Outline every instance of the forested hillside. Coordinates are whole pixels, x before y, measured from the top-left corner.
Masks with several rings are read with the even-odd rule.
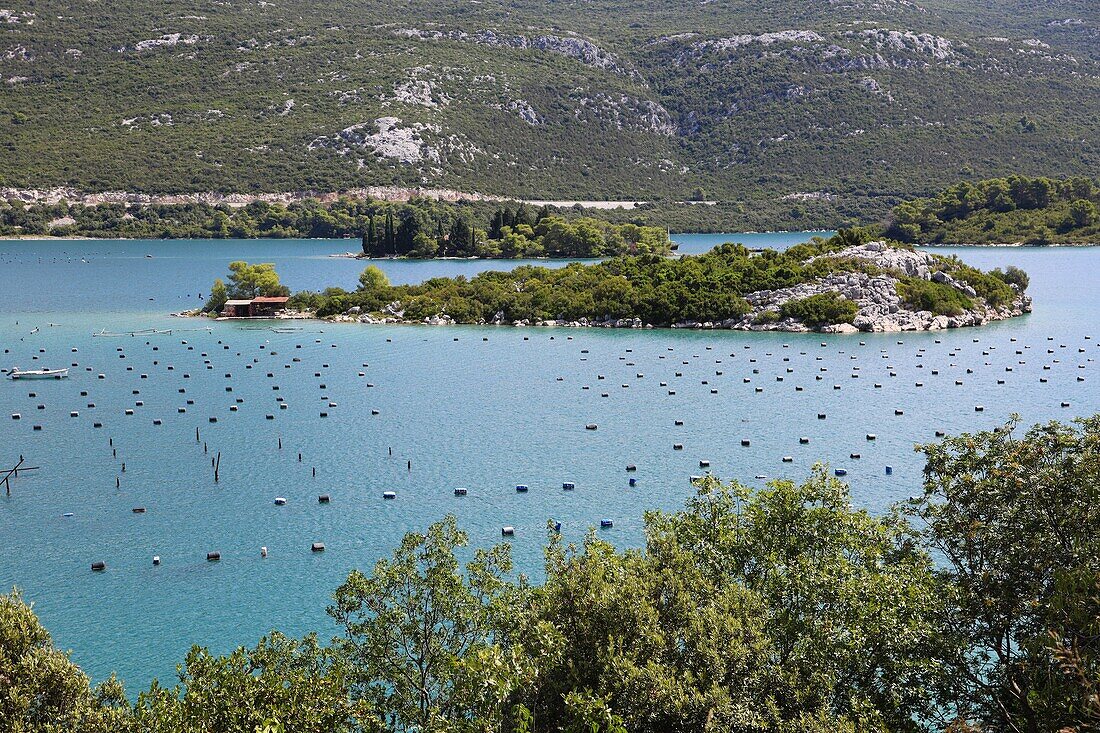
[[[694,197],[731,202],[729,218],[750,217],[762,207],[787,223],[825,224],[846,217],[881,215],[903,198],[934,193],[947,182],[1003,175],[1090,175],[1100,168],[1100,15],[1093,0],[984,3],[973,0],[779,0],[765,4],[736,2],[487,0],[473,3],[282,0],[278,2],[6,0],[0,20],[0,188],[70,186],[83,191],[222,192],[336,191],[370,185],[433,186],[525,198],[680,200]]]

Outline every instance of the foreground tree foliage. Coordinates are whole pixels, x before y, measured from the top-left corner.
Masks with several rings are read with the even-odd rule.
[[[927,456],[924,495],[911,501],[907,511],[924,524],[923,541],[947,562],[939,574],[950,605],[942,625],[958,655],[945,657],[944,700],[960,718],[991,730],[1050,731],[1079,725],[1087,693],[1080,686],[1090,679],[1094,693],[1100,654],[1100,637],[1086,631],[1098,622],[1081,611],[1096,608],[1096,584],[1100,576],[1100,415],[1069,425],[1054,423],[1035,426],[1020,436],[1016,419],[999,430],[955,437],[917,448]],[[1081,661],[1083,681],[1065,673],[1066,653]]]
[[[908,730],[928,707],[928,690],[933,680],[936,631],[931,622],[938,602],[929,557],[915,545],[911,532],[898,518],[877,519],[851,507],[847,488],[818,468],[804,485],[778,480],[757,493],[736,482],[725,486],[711,476],[698,482],[698,493],[680,513],[646,515],[646,549],[621,553],[590,534],[581,547],[565,547],[553,536],[547,555],[547,581],[532,596],[535,618],[552,624],[561,639],[539,665],[540,677],[525,700],[544,730],[556,730],[555,721],[569,718],[563,703],[569,694],[595,695],[620,715],[629,731],[699,731]]]
[[[273,634],[257,646],[220,657],[193,648],[171,690],[156,683],[130,707],[114,679],[91,691],[86,677],[58,651],[18,594],[0,597],[0,729],[31,733],[59,731],[405,733],[626,733],[943,731],[985,733],[1087,733],[1100,725],[1100,428],[1099,415],[1068,426],[1051,422],[1020,434],[1015,420],[998,429],[917,447],[927,456],[924,492],[881,517],[853,507],[847,487],[818,465],[803,484],[777,479],[761,490],[704,476],[682,511],[646,513],[643,546],[622,551],[590,531],[580,544],[567,544],[551,523],[542,584],[513,579],[508,544],[472,551],[452,516],[412,534],[368,575],[355,570],[336,592],[329,613],[343,631],[330,645]]]
[[[360,720],[369,720],[368,709],[351,699],[345,670],[332,650],[320,647],[314,634],[297,641],[275,632],[260,641],[254,649],[239,648],[224,657],[214,656],[204,648],[193,647],[179,671],[179,682],[174,688],[163,688],[156,682],[138,697],[130,724],[133,731],[143,733],[200,733],[220,731],[277,731],[311,733],[335,733],[356,728]],[[362,730],[373,730],[368,724]]]
[[[127,723],[129,710],[121,685],[113,677],[93,689],[86,675],[69,659],[69,655],[55,647],[50,636],[17,590],[8,595],[0,595],[0,730],[12,733],[60,733],[71,731],[86,733],[111,733]]]
[[[430,527],[426,534],[408,533],[391,559],[380,559],[369,577],[355,570],[337,590],[329,614],[344,630],[344,637],[335,641],[334,650],[346,664],[353,698],[364,703],[377,713],[376,726],[386,730],[456,730],[485,731],[498,729],[510,693],[530,677],[530,662],[519,647],[505,645],[503,637],[513,596],[524,591],[504,579],[513,570],[508,544],[477,552],[463,573],[455,553],[469,542],[451,515]]]

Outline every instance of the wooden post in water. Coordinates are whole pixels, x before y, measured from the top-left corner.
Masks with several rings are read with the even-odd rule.
[[[216,484],[219,480],[220,462],[221,456],[221,452],[219,451],[216,458],[214,462],[214,478]]]
[[[38,470],[39,466],[23,466],[25,459],[23,455],[20,455],[17,464],[13,467],[5,472],[0,477],[0,483],[4,484],[6,495],[11,496],[10,482],[12,478],[18,478],[20,470],[27,471]]]

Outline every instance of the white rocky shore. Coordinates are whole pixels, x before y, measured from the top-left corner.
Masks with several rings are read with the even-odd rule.
[[[1031,311],[1031,298],[1013,287],[1017,294],[1011,303],[998,307],[990,306],[968,285],[943,270],[943,258],[929,253],[889,246],[883,242],[872,242],[820,257],[859,261],[877,274],[858,271],[842,272],[787,288],[754,292],[745,296],[752,309],[742,317],[716,322],[687,321],[673,324],[672,328],[725,330],[841,333],[922,331],[977,326],[1022,315]],[[972,308],[957,316],[937,315],[928,311],[913,311],[902,301],[897,289],[901,277],[915,277],[946,284],[959,290],[972,301]],[[815,330],[794,319],[780,317],[780,308],[784,303],[834,291],[855,303],[858,311],[852,322],[830,325]],[[455,323],[449,315],[441,314],[418,321],[407,318],[400,302],[390,303],[381,315],[362,314],[357,307],[330,320],[340,322],[377,323],[410,323],[430,325],[451,325]],[[654,328],[638,318],[590,320],[506,321],[501,312],[487,325],[627,328]]]
[[[771,311],[777,314],[785,302],[827,292],[835,292],[854,302],[859,310],[851,325],[846,323],[822,327],[821,331],[835,333],[924,331],[984,325],[990,322],[1019,316],[1031,311],[1031,297],[1019,291],[1011,303],[996,308],[985,303],[970,285],[954,279],[950,274],[939,269],[940,259],[931,253],[890,247],[883,242],[871,242],[827,257],[862,260],[881,270],[883,274],[871,275],[861,272],[837,273],[816,281],[778,290],[761,291],[745,296],[753,310],[740,319],[711,326],[741,330],[813,331],[793,319],[778,320],[772,323],[759,323],[761,313]],[[894,273],[944,283],[957,289],[970,298],[974,305],[971,309],[957,316],[947,316],[909,309],[898,294],[899,279]],[[677,327],[693,327],[697,324],[678,324]]]

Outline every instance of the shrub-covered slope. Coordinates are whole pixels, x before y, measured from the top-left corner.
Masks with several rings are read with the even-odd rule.
[[[818,223],[884,211],[903,197],[936,191],[944,180],[1019,173],[1069,175],[1097,170],[1100,133],[1100,18],[1091,0],[990,7],[972,0],[732,3],[495,0],[458,4],[414,0],[406,3],[241,2],[120,0],[109,3],[38,0],[0,10],[0,186],[184,192],[331,191],[366,185],[436,186],[529,198],[641,199],[698,197],[745,202],[728,216],[748,218],[763,206],[775,221]]]

